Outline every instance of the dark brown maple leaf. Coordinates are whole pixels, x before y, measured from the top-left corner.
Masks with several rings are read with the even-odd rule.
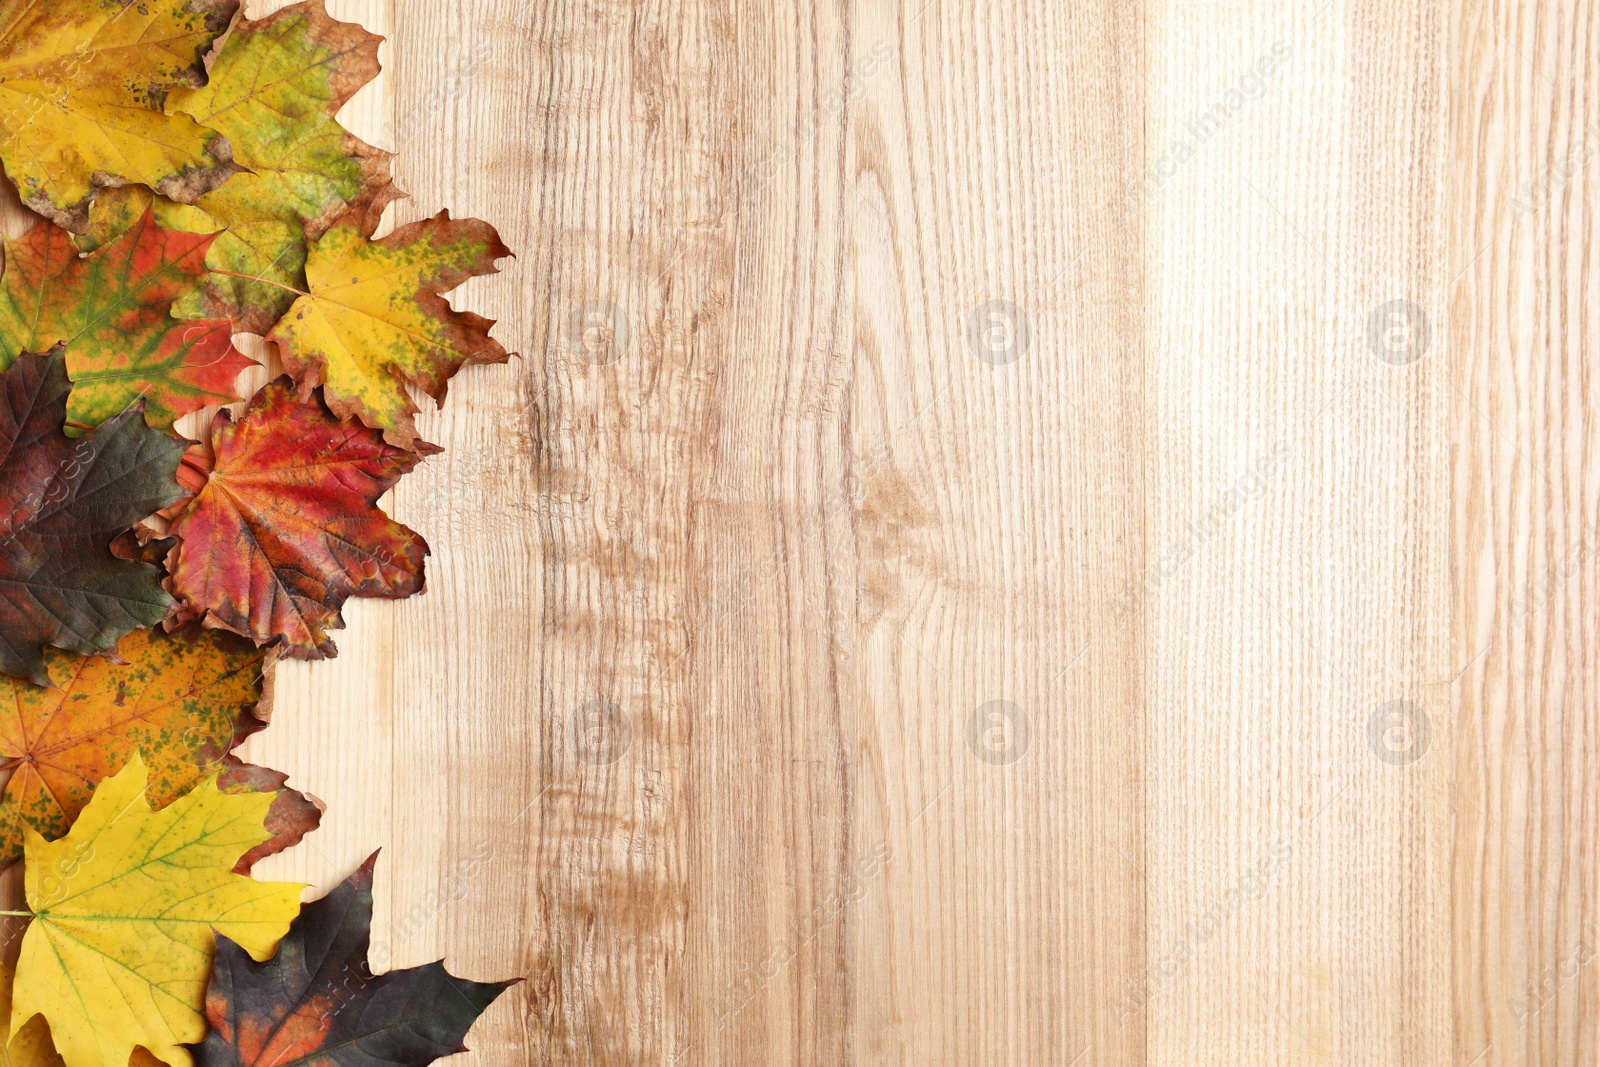
[[[53,646],[88,655],[113,655],[118,639],[133,630],[160,622],[172,604],[155,567],[116,557],[110,548],[114,538],[182,496],[174,475],[187,443],[147,427],[141,406],[132,407],[74,441],[62,432],[70,386],[59,346],[52,354],[24,354],[0,378],[0,670],[48,685],[42,649]]]
[[[451,976],[440,962],[374,976],[368,969],[374,856],[328,896],[305,906],[270,960],[257,964],[246,950],[221,936],[206,999],[206,1014],[211,1030],[203,1043],[193,1047],[197,1067],[425,1067],[439,1058],[466,1050],[461,1041],[476,1019],[512,982],[478,983]]]

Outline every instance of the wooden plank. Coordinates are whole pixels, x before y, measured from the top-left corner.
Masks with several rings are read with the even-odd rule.
[[[1121,988],[1143,963],[1143,620],[1115,607],[1144,556],[1141,224],[1108,210],[1142,169],[1141,7],[1122,2],[914,4],[862,6],[854,35],[856,53],[871,65],[851,121],[857,304],[855,411],[859,632],[854,658],[861,713],[854,786],[857,851],[883,850],[855,916],[855,1060],[861,1064],[1143,1064],[1145,1020],[1122,1005]]]
[[[1457,383],[1455,418],[1456,615],[1456,799],[1454,974],[1457,1060],[1484,1066],[1592,1064],[1600,1060],[1600,988],[1595,972],[1600,943],[1600,779],[1596,585],[1597,393],[1592,368],[1599,347],[1600,265],[1596,257],[1596,207],[1600,190],[1600,15],[1592,3],[1528,4],[1492,2],[1460,7],[1454,32],[1455,167],[1451,189],[1452,261],[1459,278],[1450,310]]]
[[[478,289],[526,359],[506,369],[466,375],[427,432],[448,451],[396,494],[402,512],[435,542],[430,594],[396,623],[394,829],[407,874],[394,899],[423,899],[490,850],[421,941],[473,974],[519,967],[531,976],[473,1035],[482,1063],[843,1062],[848,1036],[843,928],[820,929],[777,976],[730,1010],[743,978],[832,889],[849,858],[847,752],[850,706],[829,650],[853,613],[851,572],[817,565],[849,527],[842,514],[818,537],[825,491],[844,482],[850,317],[844,258],[841,124],[821,123],[796,140],[797,163],[772,177],[760,204],[740,202],[738,180],[837,77],[847,56],[843,25],[825,12],[742,13],[730,5],[400,4],[397,14],[398,113],[423,112],[399,168],[417,203],[493,218],[522,257],[506,278]],[[477,63],[455,92],[448,72]]]
[[[1140,200],[1148,218],[1150,455],[1156,481],[1149,512],[1147,777],[1149,878],[1148,967],[1142,978],[1151,1064],[1452,1064],[1449,948],[1451,819],[1449,362],[1446,330],[1421,328],[1442,321],[1448,281],[1440,198],[1446,158],[1445,15],[1437,4],[1150,4],[1151,169]]]

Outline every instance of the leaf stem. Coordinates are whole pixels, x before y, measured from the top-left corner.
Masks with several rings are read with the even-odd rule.
[[[208,273],[223,276],[237,278],[271,286],[295,293],[300,296],[310,296],[311,294],[287,285],[261,277],[212,268]]]
[[[22,911],[0,910],[0,916],[23,917],[32,917],[34,913],[27,911]]]

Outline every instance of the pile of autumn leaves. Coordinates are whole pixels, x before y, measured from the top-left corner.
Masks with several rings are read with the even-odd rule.
[[[112,1067],[158,1060],[174,1066],[424,1064],[450,1052],[505,984],[456,980],[438,964],[373,977],[367,969],[373,862],[324,899],[301,907],[302,886],[251,879],[253,862],[298,843],[321,819],[316,802],[230,753],[264,723],[263,672],[271,656],[328,657],[349,596],[401,598],[422,590],[425,542],[378,510],[377,499],[434,448],[417,439],[408,387],[442,400],[447,382],[464,364],[505,360],[484,319],[451,309],[442,295],[509,254],[489,224],[440,215],[374,240],[381,212],[395,197],[387,154],[363,143],[334,121],[341,106],[377,73],[377,37],[329,18],[317,0],[250,22],[228,0],[0,0],[0,159],[26,205],[44,218],[6,246],[0,300],[0,864],[25,861],[26,927],[15,973],[0,972],[0,1064]],[[224,409],[195,443],[173,432],[180,417],[235,401],[236,380],[255,363],[233,347],[235,333],[265,335],[288,372],[261,390],[237,419]]]

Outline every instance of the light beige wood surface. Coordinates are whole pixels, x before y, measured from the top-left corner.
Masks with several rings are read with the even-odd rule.
[[[1600,599],[1596,583],[1600,390],[1593,371],[1600,354],[1600,10],[1592,4],[1527,5],[1502,1],[1467,10],[1452,28],[1450,235],[1454,464],[1453,713],[1458,724],[1454,749],[1453,986],[1455,1043],[1459,1061],[1495,1065],[1600,1063]]]
[[[332,12],[386,34],[385,75],[346,110],[348,126],[399,154],[397,223],[447,209],[493,221],[520,258],[457,292],[521,358],[463,373],[422,433],[443,447],[387,503],[432,544],[426,596],[350,606],[336,661],[278,667],[273,725],[246,750],[328,804],[322,830],[257,873],[331,886],[380,846],[375,963],[396,968],[439,958],[473,979],[527,975],[474,1028],[462,1064],[559,1065],[1592,1067],[1600,1061],[1599,395],[1590,366],[1600,355],[1600,10],[1589,0],[1426,0],[730,2],[698,0],[332,0]]]
[[[1147,791],[1150,1064],[1453,1064],[1451,924],[1451,357],[1442,327],[1453,269],[1446,213],[1449,14],[1436,3],[1383,4],[1158,4],[1151,20],[1152,152],[1195,150],[1148,198],[1147,360],[1153,480],[1149,527],[1161,550],[1159,587],[1150,594]],[[1393,731],[1384,709],[1402,700],[1417,728]]]
[[[436,547],[429,596],[355,612],[340,662],[281,672],[278,726],[256,744],[331,800],[321,854],[284,860],[312,879],[335,877],[377,839],[392,855],[385,895],[396,964],[444,954],[473,973],[531,976],[473,1035],[481,1063],[1584,1064],[1596,1056],[1594,658],[1592,421],[1582,359],[1593,340],[1596,14],[1590,5],[988,4],[367,5],[393,36],[386,100],[412,217],[442,206],[495,219],[522,259],[468,293],[526,358],[464,377],[429,432],[448,452],[399,489],[395,505]],[[974,347],[1021,329],[1029,336],[1015,363],[984,362]],[[1428,729],[1396,730],[1395,700]]]

